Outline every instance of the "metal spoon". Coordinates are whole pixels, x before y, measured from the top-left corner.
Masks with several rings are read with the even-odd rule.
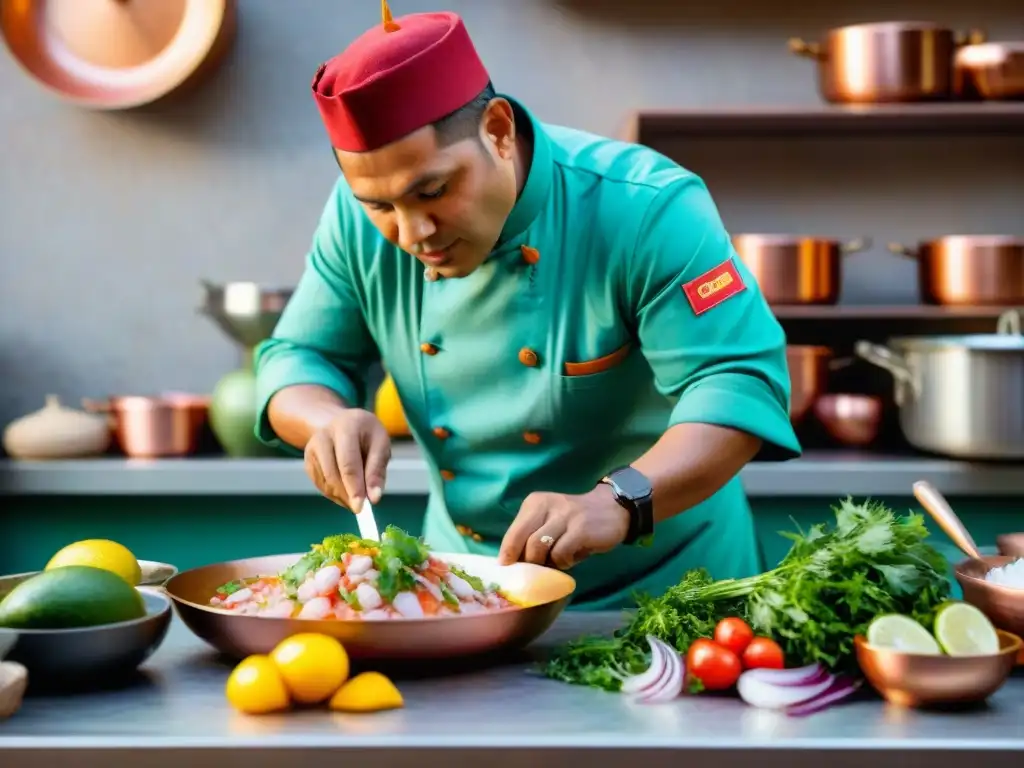
[[[969,557],[980,560],[982,557],[973,538],[942,494],[936,488],[926,481],[918,481],[913,484],[913,495],[956,545]]]

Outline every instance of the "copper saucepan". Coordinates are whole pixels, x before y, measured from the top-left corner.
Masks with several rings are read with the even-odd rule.
[[[0,0],[0,33],[18,65],[44,87],[69,102],[92,109],[114,110],[138,107],[190,89],[206,78],[220,63],[236,37],[236,0],[27,0]]]
[[[109,398],[105,401],[83,400],[83,407],[89,411],[109,414],[115,441],[125,455],[134,458],[182,457],[195,453],[203,428],[206,424],[210,397],[183,393],[169,393],[161,396],[121,396]]]
[[[894,242],[888,246],[892,253],[917,258],[921,301],[932,304],[956,306],[1015,306],[1024,302],[1024,237],[1009,236],[951,235],[920,243],[915,249]]]
[[[826,391],[833,354],[832,350],[824,346],[801,345],[787,345],[786,356],[791,384],[790,409],[790,419],[793,426],[799,426],[805,419],[820,395]]]
[[[750,269],[769,304],[780,305],[827,305],[836,303],[841,295],[842,256],[871,248],[871,242],[867,237],[847,242],[834,239],[793,235],[763,234],[740,234],[732,237],[733,245],[744,264]]]
[[[824,43],[810,43],[798,38],[789,39],[790,52],[817,60],[819,91],[825,100],[832,103],[879,103],[914,102],[951,99],[954,94],[954,59],[959,44],[983,42],[985,34],[977,30],[965,35],[933,22],[890,21],[846,26],[828,30]]]
[[[968,45],[958,50],[955,59],[955,89],[958,96],[965,99],[978,98],[989,100],[1011,100],[1024,99],[1024,41],[993,42]]]
[[[267,654],[283,639],[299,632],[316,632],[339,638],[352,658],[386,660],[450,659],[490,652],[523,648],[546,631],[566,607],[577,585],[572,576],[555,569],[527,563],[499,566],[495,558],[479,555],[434,553],[439,559],[456,564],[487,582],[495,583],[522,608],[462,616],[385,620],[308,620],[262,617],[228,613],[208,605],[217,587],[236,579],[280,573],[303,557],[303,553],[229,561],[185,571],[168,580],[163,587],[186,626],[201,639],[223,653],[238,658],[253,654]]]

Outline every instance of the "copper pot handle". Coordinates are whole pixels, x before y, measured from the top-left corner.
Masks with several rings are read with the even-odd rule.
[[[840,244],[839,248],[841,253],[845,255],[862,252],[871,248],[873,244],[872,239],[868,237],[860,237]]]
[[[972,29],[967,32],[960,31],[954,32],[954,44],[957,48],[969,45],[977,45],[987,42],[987,34],[984,30],[976,29]]]
[[[110,429],[116,429],[117,424],[117,420],[110,400],[99,401],[86,398],[82,398],[81,403],[84,410],[90,413],[99,414],[104,414]]]
[[[921,394],[921,383],[908,366],[904,359],[886,347],[865,341],[858,341],[855,345],[854,350],[857,356],[874,365],[892,374],[897,384],[894,398],[896,405],[901,406],[904,400],[904,390],[908,386],[916,398]]]
[[[1022,335],[1022,322],[1021,313],[1017,310],[1008,310],[1000,315],[997,321],[997,334],[1006,335]]]
[[[826,59],[819,43],[808,42],[800,38],[794,37],[789,39],[787,45],[789,50],[792,54],[821,61]]]
[[[893,254],[910,258],[917,258],[919,255],[919,250],[896,242],[888,243],[887,249]]]

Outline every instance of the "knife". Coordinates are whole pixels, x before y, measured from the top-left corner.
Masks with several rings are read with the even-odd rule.
[[[358,527],[360,538],[380,542],[380,537],[374,515],[372,506],[368,499],[364,499],[360,511],[355,515]]]

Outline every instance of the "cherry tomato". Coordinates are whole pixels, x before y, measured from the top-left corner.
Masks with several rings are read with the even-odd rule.
[[[776,642],[766,637],[755,637],[749,643],[742,656],[743,666],[748,669],[762,668],[771,669],[784,669],[784,652]]]
[[[754,637],[754,632],[746,622],[736,617],[729,617],[721,620],[714,629],[714,641],[730,650],[738,656],[742,656],[750,642]]]
[[[687,654],[687,673],[695,678],[700,680],[706,690],[726,690],[735,684],[742,670],[740,659],[733,651],[709,639],[698,639],[691,644]]]

